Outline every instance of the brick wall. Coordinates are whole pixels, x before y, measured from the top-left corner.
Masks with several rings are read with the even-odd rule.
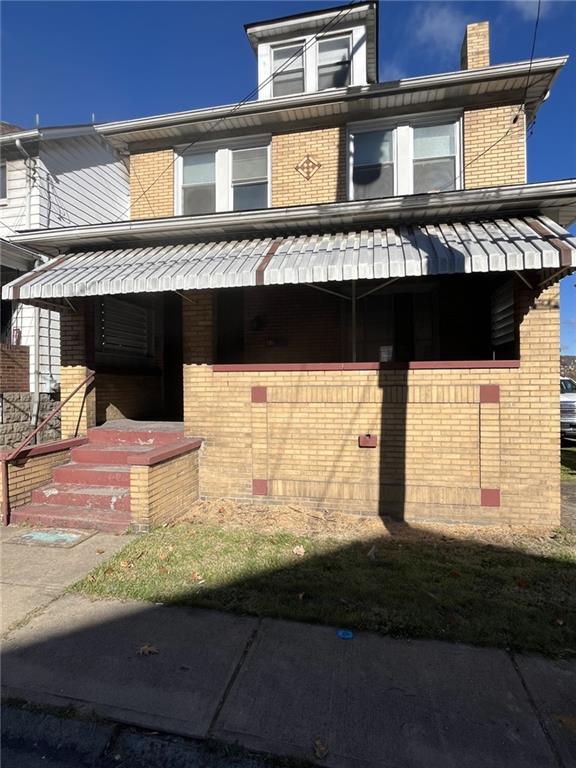
[[[198,460],[198,450],[152,466],[132,466],[130,472],[131,517],[133,529],[139,532],[146,531],[153,527],[167,523],[190,511],[190,507],[199,497]]]
[[[328,128],[273,135],[271,144],[272,188],[272,206],[277,207],[343,201],[347,199],[346,182],[346,127],[336,126]],[[295,168],[308,157],[320,166],[308,180]]]
[[[142,219],[174,216],[174,153],[172,149],[133,153],[130,157],[130,175],[131,219]]]
[[[96,422],[100,423],[110,420],[123,418],[132,419],[140,419],[158,415],[161,409],[161,374],[135,374],[97,373],[95,383],[96,407]]]
[[[502,107],[466,110],[463,117],[464,165],[464,187],[468,189],[510,184],[519,184],[526,183],[526,126],[524,113],[518,111],[518,105]],[[517,122],[513,123],[515,116],[519,116]]]
[[[226,496],[245,499],[264,494],[268,500],[312,505],[367,514],[393,514],[414,522],[429,520],[478,523],[502,523],[553,526],[559,523],[558,286],[553,286],[536,295],[518,288],[517,302],[522,367],[391,371],[217,371],[201,362],[201,354],[187,357],[184,371],[185,433],[206,438],[200,469],[201,496]],[[201,335],[191,313],[185,311],[185,337],[193,339],[196,350],[210,348],[209,320],[211,304],[205,293],[203,303],[206,314]],[[358,448],[358,436],[368,432],[378,435],[378,449]]]
[[[29,359],[30,357],[29,348],[25,346],[15,346],[4,344],[0,344],[0,393],[9,392],[13,393],[29,391]]]
[[[472,23],[467,25],[465,34],[461,49],[461,69],[468,69],[481,68],[490,66],[490,51],[489,28],[489,21]]]
[[[88,306],[83,302],[77,302],[77,310],[62,312],[61,317],[61,398],[63,402],[86,378],[90,371],[87,362],[87,331],[86,327]],[[88,428],[96,425],[96,402],[94,386],[82,387],[63,407],[61,413],[61,432],[63,438],[86,434]]]
[[[54,467],[68,462],[70,457],[70,451],[67,449],[52,453],[28,458],[23,458],[15,463],[11,463],[8,468],[9,476],[10,504],[13,509],[30,502],[33,490],[49,482],[52,478],[52,471]],[[0,489],[3,495],[2,481],[0,477]]]

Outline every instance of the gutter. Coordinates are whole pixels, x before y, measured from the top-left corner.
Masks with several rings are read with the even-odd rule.
[[[357,229],[367,222],[376,222],[380,220],[405,222],[449,220],[464,215],[467,209],[477,218],[497,212],[508,213],[519,211],[561,208],[573,205],[576,213],[576,178],[560,181],[406,196],[371,200],[263,209],[255,211],[219,213],[200,216],[177,216],[160,219],[146,219],[103,224],[39,230],[21,233],[10,238],[11,243],[35,245],[39,248],[52,247],[63,249],[98,241],[112,242],[121,237],[125,242],[131,235],[135,239],[147,237],[201,239],[211,235],[224,238],[231,233],[247,233],[257,236],[291,228],[293,232],[301,228],[306,231],[345,226]]]
[[[105,135],[198,122],[208,119],[222,117],[234,109],[234,115],[246,115],[292,108],[365,98],[468,83],[479,83],[489,80],[521,75],[536,75],[544,71],[556,70],[554,78],[568,60],[568,56],[535,59],[532,64],[528,61],[492,66],[486,68],[467,70],[460,70],[449,73],[404,79],[395,81],[350,87],[283,98],[277,98],[226,105],[106,123],[95,126],[96,132]]]

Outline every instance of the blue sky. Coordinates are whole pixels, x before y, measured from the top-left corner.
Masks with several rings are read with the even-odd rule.
[[[85,123],[94,112],[98,122],[234,102],[247,96],[257,81],[255,59],[243,29],[243,23],[335,5],[339,2],[216,2],[139,2],[30,2],[9,0],[1,3],[1,118],[31,128],[37,112],[43,125]],[[460,44],[466,22],[487,19],[491,22],[492,64],[529,59],[537,5],[535,0],[495,0],[491,2],[380,2],[380,78],[384,80],[458,69]],[[571,55],[571,59],[540,112],[528,144],[529,182],[576,177],[576,51],[575,47],[576,3],[543,0],[535,56]],[[576,354],[576,280],[573,276],[562,282],[562,351],[567,354]]]

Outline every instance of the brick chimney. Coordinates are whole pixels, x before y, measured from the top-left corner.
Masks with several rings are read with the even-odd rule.
[[[468,24],[462,45],[461,52],[461,69],[472,69],[486,67],[490,66],[490,55],[489,22],[487,21]]]

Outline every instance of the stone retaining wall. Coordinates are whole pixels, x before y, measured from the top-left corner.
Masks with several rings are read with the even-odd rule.
[[[8,448],[17,446],[35,427],[32,423],[33,411],[33,394],[24,392],[9,392],[0,394],[0,448]],[[38,442],[45,442],[60,439],[60,417],[56,416],[54,420],[38,435]],[[50,394],[40,393],[39,424],[57,404],[57,400],[53,399]]]

